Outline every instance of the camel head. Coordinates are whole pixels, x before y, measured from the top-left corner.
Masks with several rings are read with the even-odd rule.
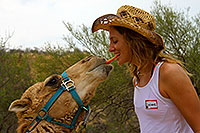
[[[61,85],[63,79],[62,75],[54,74],[45,79],[43,82],[39,82],[28,88],[23,94],[21,98],[12,102],[8,110],[16,113],[18,118],[18,126],[17,131],[18,133],[25,132],[27,128],[34,119],[49,100],[55,93]],[[80,98],[85,106],[88,104],[91,99],[95,94],[95,91],[98,85],[105,80],[108,76],[113,67],[109,64],[104,64],[106,59],[99,57],[94,56],[90,56],[83,59],[72,66],[65,71],[70,79],[74,81],[75,89]],[[78,105],[72,96],[68,91],[64,91],[53,104],[49,109],[47,113],[49,116],[53,117],[56,122],[60,122],[66,124],[71,124],[72,120],[78,109]],[[32,132],[72,132],[72,129],[67,128],[56,124],[55,123],[51,123],[45,120],[41,120],[39,124],[36,126]],[[75,129],[82,120],[85,112],[83,110],[79,116],[76,122]]]

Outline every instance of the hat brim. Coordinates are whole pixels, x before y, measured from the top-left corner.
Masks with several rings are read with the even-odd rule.
[[[131,23],[124,19],[119,16],[118,16],[114,14],[107,14],[100,17],[95,20],[92,26],[92,32],[94,32],[100,29],[103,29],[109,31],[110,27],[113,26],[119,26],[123,27],[128,28],[140,34],[146,38],[155,45],[158,46],[162,46],[164,49],[164,44],[161,36],[157,33],[153,31],[145,29],[139,25]]]

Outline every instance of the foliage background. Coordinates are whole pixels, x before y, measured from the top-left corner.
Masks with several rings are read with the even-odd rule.
[[[63,22],[66,28],[71,34],[63,37],[66,42],[66,47],[61,47],[48,44],[44,49],[28,49],[24,50],[18,49],[8,49],[9,40],[13,36],[1,37],[0,40],[0,118],[0,132],[7,132],[12,133],[16,132],[17,123],[17,119],[14,113],[6,111],[13,100],[20,98],[24,91],[33,84],[43,80],[50,75],[55,73],[60,74],[70,66],[86,56],[91,55],[104,56],[102,57],[109,58],[114,55],[108,52],[108,43],[109,45],[108,33],[104,31],[99,31],[92,34],[91,32],[91,28],[84,25],[76,27],[69,23]],[[108,80],[101,84],[98,88],[95,96],[92,100],[90,104],[93,110],[87,127],[85,132],[92,133],[104,132],[113,133],[115,132],[124,133],[130,132],[135,133],[139,133],[139,126],[137,118],[134,111],[133,98],[133,89],[132,80],[125,66],[118,66],[116,62],[113,62],[115,69],[111,74]],[[188,16],[189,10],[177,10],[167,5],[162,5],[161,3],[155,2],[151,12],[155,17],[157,26],[156,32],[162,35],[166,48],[165,52],[170,54],[182,61],[189,72],[193,74],[191,79],[198,94],[200,97],[200,31],[200,13],[192,17]],[[77,49],[80,45],[84,50]]]

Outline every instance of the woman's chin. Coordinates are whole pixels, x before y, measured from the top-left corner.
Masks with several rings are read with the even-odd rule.
[[[124,63],[119,60],[118,63],[118,65],[123,65]]]
[[[118,59],[117,58],[118,64],[118,65],[122,65],[129,62],[128,60]]]

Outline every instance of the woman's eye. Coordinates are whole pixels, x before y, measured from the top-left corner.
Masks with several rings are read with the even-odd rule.
[[[113,42],[115,45],[118,41],[119,40],[114,40]]]

